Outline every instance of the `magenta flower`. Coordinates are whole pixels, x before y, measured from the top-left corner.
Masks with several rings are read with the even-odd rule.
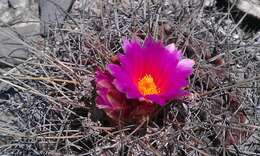
[[[189,59],[181,59],[182,55],[181,51],[177,50],[174,44],[171,44],[165,47],[159,42],[154,41],[149,35],[142,46],[138,40],[125,40],[123,44],[124,54],[119,54],[118,57],[119,64],[111,63],[106,66],[108,71],[97,71],[96,74],[97,94],[98,94],[96,101],[97,107],[104,109],[107,114],[112,118],[117,120],[120,114],[123,119],[134,118],[138,119],[140,117],[148,116],[153,113],[158,105],[163,106],[171,100],[188,94],[188,92],[183,89],[188,85],[187,77],[192,74],[192,68],[194,64],[194,61]]]

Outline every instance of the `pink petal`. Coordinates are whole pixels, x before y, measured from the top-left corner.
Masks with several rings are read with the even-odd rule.
[[[184,59],[180,61],[177,66],[176,71],[177,69],[177,74],[179,74],[183,76],[183,77],[187,77],[192,74],[192,68],[195,64],[195,62],[193,60],[189,59]]]
[[[172,43],[170,44],[165,47],[169,52],[173,52],[178,51],[178,50],[174,43]]]
[[[125,72],[122,67],[119,66],[114,64],[108,64],[107,68],[109,71],[115,78],[113,82],[113,83],[118,90],[123,93],[125,93],[128,98],[138,98],[142,95],[137,91],[137,88],[133,82],[130,78],[132,77],[128,75],[129,74]]]
[[[146,97],[146,98],[157,104],[161,105],[159,106],[164,106],[166,104],[166,100],[168,100],[159,95],[149,95],[147,96]]]

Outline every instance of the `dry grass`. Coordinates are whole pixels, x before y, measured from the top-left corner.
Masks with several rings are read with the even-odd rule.
[[[192,1],[182,2],[142,1],[129,1],[132,3],[103,1],[96,4],[94,0],[85,4],[85,12],[75,5],[71,13],[61,28],[53,26],[50,30],[48,38],[35,41],[25,41],[18,38],[16,39],[26,46],[31,53],[30,58],[7,72],[1,74],[0,81],[9,85],[1,90],[0,114],[0,153],[18,155],[135,155],[255,155],[259,154],[260,125],[259,94],[259,61],[255,57],[259,48],[260,39],[258,34],[245,38],[246,34],[240,29],[239,24],[235,23],[230,13],[218,10],[214,7],[206,9],[201,2]],[[110,57],[122,50],[120,45],[123,37],[137,36],[142,39],[149,33],[166,44],[173,42],[184,51],[185,56],[196,60],[195,70],[190,80],[192,96],[185,99],[173,102],[163,109],[159,116],[150,122],[139,125],[112,125],[101,110],[95,109],[95,91],[93,82],[95,67],[104,67]]]

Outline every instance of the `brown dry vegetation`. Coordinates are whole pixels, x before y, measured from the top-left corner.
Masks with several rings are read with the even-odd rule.
[[[101,155],[106,156],[115,155],[256,155],[260,153],[260,141],[259,71],[260,63],[256,56],[259,51],[259,33],[250,33],[244,32],[237,21],[233,17],[230,12],[232,5],[226,10],[214,7],[205,7],[202,1],[143,1],[122,0],[121,2],[103,1],[89,1],[83,10],[75,3],[62,28],[52,27],[47,38],[34,41],[29,41],[17,38],[22,44],[26,45],[31,53],[31,57],[7,72],[1,74],[0,80],[8,85],[1,90],[0,113],[0,142],[0,154],[23,155]],[[158,116],[140,125],[128,125],[112,124],[101,110],[95,109],[95,87],[93,83],[95,67],[104,67],[114,54],[122,51],[120,44],[123,38],[136,36],[142,39],[149,33],[165,44],[176,43],[177,47],[183,50],[185,57],[194,59],[196,63],[193,74],[190,79],[190,86],[191,96],[182,100],[174,101],[161,110]]]

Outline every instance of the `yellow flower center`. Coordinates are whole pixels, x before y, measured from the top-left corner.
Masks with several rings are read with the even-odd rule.
[[[139,90],[141,94],[145,96],[145,95],[158,94],[160,93],[160,91],[157,87],[152,76],[150,74],[146,74],[143,78],[138,81],[138,90]]]

